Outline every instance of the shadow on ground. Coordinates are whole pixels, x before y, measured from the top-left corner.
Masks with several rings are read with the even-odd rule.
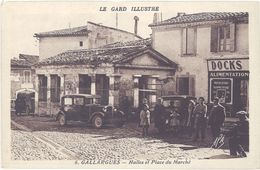
[[[66,126],[62,127],[56,122],[54,117],[25,116],[17,116],[12,113],[11,118],[17,123],[25,126],[33,131],[48,131],[55,132],[72,133],[89,134],[93,135],[93,138],[96,138],[102,141],[107,141],[116,139],[136,137],[134,138],[142,138],[141,133],[141,128],[138,127],[137,123],[128,123],[121,128],[116,128],[112,126],[106,126],[101,129],[96,129],[85,123],[81,122],[76,122],[70,121]],[[207,129],[206,134],[206,138],[203,143],[202,141],[193,142],[191,137],[186,134],[181,133],[177,134],[171,133],[173,132],[168,132],[164,134],[159,134],[156,128],[152,124],[149,130],[149,136],[144,143],[150,144],[148,143],[163,143],[165,142],[171,144],[179,144],[178,147],[184,150],[191,150],[201,148],[208,148],[212,146],[213,140],[210,133],[210,129]],[[225,138],[225,143],[222,147],[222,149],[227,149],[228,147],[227,143],[229,142]],[[167,147],[175,147],[172,145],[164,147],[160,147],[157,149],[163,149]],[[12,125],[11,128],[17,131],[17,128]]]

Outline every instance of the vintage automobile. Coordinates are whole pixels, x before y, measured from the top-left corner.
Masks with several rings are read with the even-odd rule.
[[[187,119],[188,115],[188,109],[189,101],[192,100],[195,102],[196,102],[196,97],[191,96],[187,95],[171,95],[167,96],[163,96],[161,97],[163,101],[164,111],[165,112],[161,113],[160,119],[157,121],[156,122],[155,126],[158,130],[159,132],[163,132],[167,131],[172,130],[171,123],[171,115],[174,109],[180,114],[179,119],[181,123],[180,127],[181,126],[183,122]]]
[[[58,123],[62,126],[66,125],[68,121],[80,121],[85,122],[89,124],[91,124],[96,128],[100,128],[104,125],[108,124],[112,124],[116,126],[117,127],[122,127],[125,122],[125,115],[123,112],[112,106],[106,106],[99,104],[100,102],[100,96],[85,94],[72,94],[70,95],[64,95],[61,99],[61,106],[59,111],[56,117],[56,120],[60,122]]]

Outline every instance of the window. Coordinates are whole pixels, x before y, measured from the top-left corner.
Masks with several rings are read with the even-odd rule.
[[[220,27],[219,30],[219,39],[220,37],[219,46],[219,51],[230,51],[230,26],[222,26],[224,27]]]
[[[64,105],[72,105],[72,98],[66,97],[68,98],[64,98]]]
[[[29,71],[24,71],[24,83],[30,83],[31,81],[31,72]]]
[[[83,45],[83,41],[80,41],[79,44],[80,47],[84,46]]]
[[[177,93],[180,95],[190,95],[195,96],[195,78],[192,76],[180,76],[182,77],[177,77]]]
[[[93,104],[93,98],[86,98],[85,100],[85,104]]]
[[[228,24],[230,25],[216,26],[212,26],[211,29],[211,52],[231,52],[235,51],[235,24]]]
[[[178,78],[178,93],[181,95],[189,95],[189,77],[180,77],[182,78]]]
[[[83,74],[79,74],[79,93],[82,94],[90,94],[91,92],[91,76],[90,76]]]
[[[196,55],[196,32],[197,32],[196,28],[184,28],[182,31],[182,54],[183,56],[188,55]]]
[[[77,97],[79,98],[74,98],[74,104],[77,105],[84,105],[84,98],[80,97],[81,98]]]

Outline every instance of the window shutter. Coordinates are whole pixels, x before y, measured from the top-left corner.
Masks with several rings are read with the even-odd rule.
[[[236,45],[236,25],[237,24],[233,23],[231,24],[230,25],[230,51],[233,52],[237,49],[235,49]]]
[[[181,51],[182,50],[181,52],[183,54],[181,55],[186,54],[186,46],[187,48],[186,44],[187,44],[186,40],[187,36],[186,38],[187,34],[186,35],[187,31],[187,28],[183,28],[181,32],[182,36],[182,45],[181,43],[182,47]]]
[[[210,51],[213,52],[217,52],[218,50],[218,27],[214,26],[212,26],[211,29],[211,45],[210,43],[211,47],[210,45]]]
[[[179,77],[176,77],[176,91],[178,95],[179,93],[179,79],[180,81]]]
[[[194,96],[195,96],[195,78],[193,77],[189,77],[189,95]]]

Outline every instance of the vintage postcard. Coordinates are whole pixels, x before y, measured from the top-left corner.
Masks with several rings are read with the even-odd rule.
[[[4,168],[158,168],[176,169],[181,168],[260,168],[259,133],[258,95],[259,61],[259,2],[184,2],[162,1],[76,1],[5,1],[1,7],[1,55],[2,101],[1,106],[2,140],[2,163]]]

